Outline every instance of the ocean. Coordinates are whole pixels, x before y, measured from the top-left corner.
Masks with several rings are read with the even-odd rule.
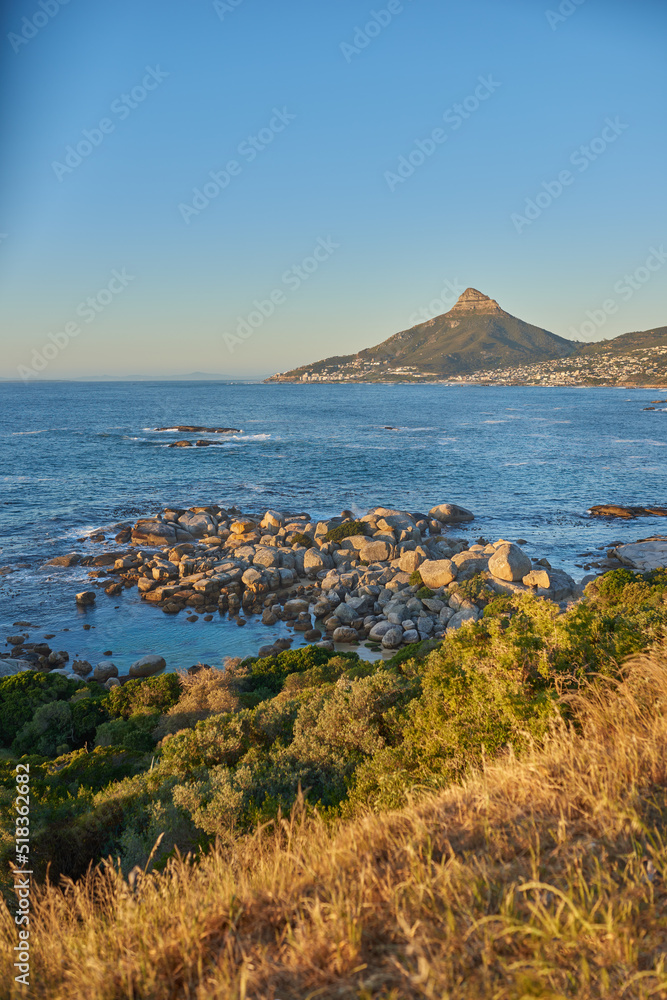
[[[583,553],[604,549],[612,541],[630,541],[665,532],[667,523],[658,518],[608,522],[589,517],[586,509],[597,503],[666,505],[667,411],[643,411],[662,391],[641,389],[341,384],[337,385],[233,384],[218,382],[0,382],[0,650],[20,620],[31,624],[17,629],[36,641],[51,633],[50,645],[96,664],[109,649],[122,674],[132,660],[146,653],[164,654],[170,670],[202,662],[220,666],[226,656],[247,655],[287,631],[283,624],[270,629],[252,618],[243,629],[225,617],[189,624],[184,615],[168,616],[140,601],[135,588],[113,599],[100,592],[95,609],[77,609],[73,594],[86,587],[87,569],[45,567],[51,557],[71,551],[99,554],[106,545],[80,540],[96,529],[108,529],[111,548],[116,524],[154,513],[166,505],[235,504],[248,514],[275,508],[329,517],[347,508],[359,513],[378,505],[425,512],[436,503],[453,502],[473,510],[475,522],[452,530],[457,536],[527,540],[526,553],[568,570],[578,581],[585,574]],[[168,448],[169,441],[189,436],[155,429],[181,424],[238,427],[237,435],[203,435],[216,443],[206,448]]]

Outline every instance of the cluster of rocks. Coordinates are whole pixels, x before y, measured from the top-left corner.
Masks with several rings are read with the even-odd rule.
[[[166,668],[166,661],[162,656],[148,655],[140,658],[131,664],[127,675],[120,675],[117,666],[110,660],[101,661],[94,667],[86,660],[75,660],[69,665],[69,653],[64,650],[56,651],[51,649],[47,642],[30,642],[27,635],[20,634],[8,636],[6,642],[12,648],[10,653],[0,653],[0,678],[13,675],[26,670],[38,670],[42,672],[60,673],[70,679],[78,680],[88,678],[103,684],[109,689],[132,679],[151,677],[160,673]]]
[[[439,504],[426,514],[376,507],[357,520],[350,510],[327,520],[313,521],[308,515],[269,510],[258,516],[243,515],[240,510],[212,505],[183,509],[170,507],[154,518],[137,520],[130,533],[131,548],[116,558],[112,569],[94,574],[114,577],[113,583],[103,583],[106,591],[136,585],[145,601],[172,615],[188,609],[192,617],[227,612],[244,625],[240,612],[260,614],[267,627],[284,620],[309,642],[354,643],[367,640],[389,650],[422,639],[437,638],[480,615],[484,601],[476,602],[459,593],[462,583],[480,574],[487,586],[487,594],[530,593],[561,603],[580,596],[581,590],[566,572],[552,569],[546,560],[532,561],[518,544],[501,539],[492,543],[480,538],[474,543],[450,533],[454,526],[474,520],[472,512],[453,504]],[[262,656],[289,645],[289,638],[259,649]],[[93,598],[94,590],[77,595],[80,604]]]

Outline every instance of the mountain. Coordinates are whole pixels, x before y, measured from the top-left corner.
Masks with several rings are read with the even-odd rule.
[[[576,351],[578,344],[516,318],[501,308],[497,302],[473,288],[468,288],[448,312],[396,334],[374,347],[363,350],[354,355],[335,357],[272,376],[268,381],[344,380],[357,378],[361,380],[401,380],[425,377],[445,377],[468,372],[536,363],[568,357]]]

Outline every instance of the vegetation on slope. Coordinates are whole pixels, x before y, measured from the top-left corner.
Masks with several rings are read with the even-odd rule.
[[[33,849],[39,875],[51,861],[51,881],[36,901],[35,997],[306,997],[316,991],[331,997],[557,997],[656,996],[667,986],[663,952],[667,942],[665,800],[667,668],[662,660],[638,659],[621,677],[621,661],[663,640],[667,618],[667,574],[619,570],[589,585],[585,598],[563,615],[549,602],[527,597],[491,600],[481,621],[467,624],[436,647],[423,643],[375,665],[311,646],[180,678],[166,676],[117,689],[99,699],[78,689],[53,703],[97,705],[96,748],[73,748],[55,758],[31,756]],[[3,764],[4,803],[10,802],[15,760],[7,744]],[[0,715],[14,686],[0,683]],[[109,855],[116,859],[85,875],[88,864]],[[2,831],[5,859],[12,843],[9,824]],[[5,909],[3,935],[16,934]],[[59,874],[79,879],[56,887]]]

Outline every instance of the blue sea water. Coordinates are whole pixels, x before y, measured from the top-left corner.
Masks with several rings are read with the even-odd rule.
[[[439,502],[456,502],[473,510],[476,521],[452,532],[470,537],[527,539],[526,552],[583,577],[583,554],[617,540],[629,541],[664,532],[667,524],[659,518],[610,522],[589,518],[586,510],[595,503],[666,504],[667,412],[642,410],[661,390],[417,385],[298,385],[185,382],[144,383],[0,382],[0,565],[12,569],[0,578],[0,649],[17,621],[28,621],[31,640],[53,632],[52,646],[96,662],[110,649],[121,672],[140,654],[162,652],[172,670],[200,661],[220,665],[226,655],[245,655],[282,633],[252,620],[242,629],[226,618],[188,623],[183,615],[169,617],[139,601],[136,588],[115,599],[100,593],[94,610],[77,610],[72,596],[87,583],[87,569],[45,567],[46,560],[68,551],[101,552],[103,545],[77,541],[93,531],[156,512],[165,505],[235,504],[250,514],[272,506],[326,517],[348,508],[360,513],[377,504],[422,512]],[[218,437],[209,448],[169,449],[168,442],[188,435],[154,430],[181,424],[239,427],[241,433]]]

